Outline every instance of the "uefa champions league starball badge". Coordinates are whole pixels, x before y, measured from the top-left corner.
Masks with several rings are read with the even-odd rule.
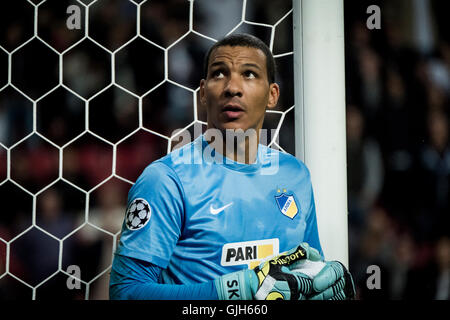
[[[151,209],[147,201],[141,198],[137,198],[132,201],[128,208],[126,215],[126,227],[130,230],[137,230],[143,227],[147,224],[150,219],[151,215]]]

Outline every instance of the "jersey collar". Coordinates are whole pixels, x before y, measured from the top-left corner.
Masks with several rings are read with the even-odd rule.
[[[262,160],[264,156],[264,150],[266,149],[263,145],[259,144],[258,149],[256,160],[253,164],[248,164],[237,162],[231,159],[226,157],[220,153],[215,151],[209,144],[205,138],[203,134],[199,138],[202,148],[203,159],[205,163],[220,165],[224,166],[229,169],[236,171],[243,172],[257,172],[261,167]],[[208,157],[210,154],[210,158]]]

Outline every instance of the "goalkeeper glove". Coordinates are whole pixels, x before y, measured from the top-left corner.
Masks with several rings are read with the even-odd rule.
[[[356,295],[354,283],[350,273],[343,264],[337,261],[331,261],[326,263],[322,270],[313,278],[313,288],[316,293],[309,299],[314,300],[349,300],[354,299],[355,295]]]
[[[304,242],[298,247],[283,253],[267,261],[262,263],[254,269],[250,270],[243,270],[224,275],[215,280],[215,284],[218,294],[220,300],[273,300],[277,299],[294,300],[300,300],[304,299],[313,292],[312,281],[309,276],[303,273],[289,270],[289,268],[300,264],[302,260],[310,258],[320,260],[320,254]]]
[[[312,294],[306,299],[319,300],[347,300],[354,299],[355,295],[355,289],[352,277],[350,273],[343,264],[337,261],[323,261],[321,256],[318,251],[310,247],[307,243],[303,243],[297,248],[289,251],[280,255],[281,256],[290,254],[301,247],[305,250],[306,255],[306,259],[298,259],[288,260],[286,264],[290,271],[300,273],[308,276],[312,280],[313,286]],[[277,259],[277,257],[272,259]]]

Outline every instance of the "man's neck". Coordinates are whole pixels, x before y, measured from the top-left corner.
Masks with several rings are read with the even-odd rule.
[[[207,130],[205,134],[206,141],[218,152],[225,156],[227,158],[239,163],[251,164],[256,162],[258,149],[259,137],[256,130],[250,129],[245,132],[242,130],[229,130],[220,131],[216,130]],[[211,137],[214,136],[214,143],[211,144]]]

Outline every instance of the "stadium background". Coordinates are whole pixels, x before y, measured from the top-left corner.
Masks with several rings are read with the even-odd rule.
[[[190,13],[190,3],[184,0],[116,1],[32,0],[26,1],[3,1],[0,5],[0,203],[0,299],[106,299],[109,267],[125,209],[127,191],[144,167],[170,150],[177,142],[171,136],[174,129],[186,128],[194,134],[194,126],[203,126],[205,115],[194,102],[201,72],[203,54],[212,43],[207,37],[218,39],[242,22],[242,0],[196,0]],[[450,248],[448,228],[450,181],[450,150],[448,134],[450,79],[449,27],[442,0],[349,1],[344,3],[345,26],[350,269],[354,275],[360,299],[449,299],[450,281]],[[276,24],[273,51],[277,56],[282,97],[275,113],[267,113],[265,128],[280,128],[279,147],[294,154],[292,24],[291,1],[246,0],[245,22],[235,30],[253,33],[270,44],[272,26]],[[81,7],[82,29],[68,30],[66,23],[68,6],[73,4]],[[381,9],[381,30],[368,30],[366,7],[376,3]],[[381,290],[367,290],[367,266],[374,264],[381,267]],[[81,267],[81,288],[69,290],[66,284],[69,264]],[[129,42],[136,34],[136,24],[142,37]],[[166,65],[162,48],[169,48]],[[177,41],[189,31],[190,20],[194,31]],[[85,21],[86,4],[90,13]],[[84,39],[86,23],[89,37]]]

